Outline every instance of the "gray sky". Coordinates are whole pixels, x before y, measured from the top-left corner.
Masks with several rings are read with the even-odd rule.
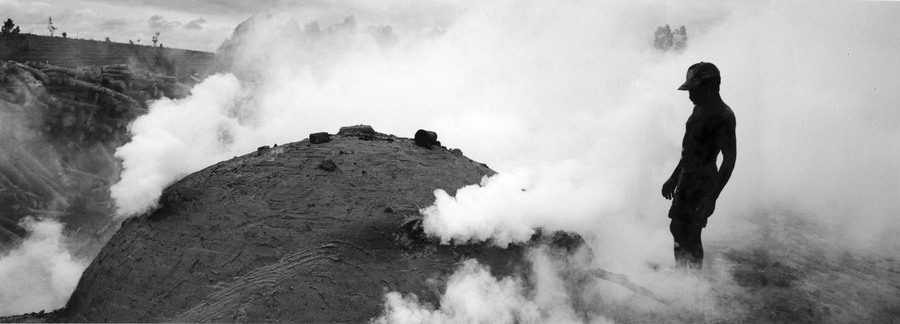
[[[0,16],[4,21],[9,17],[25,32],[43,35],[49,35],[47,27],[48,18],[53,17],[53,25],[58,28],[55,35],[65,32],[71,37],[102,40],[107,37],[116,42],[140,41],[141,44],[151,44],[151,39],[156,31],[160,32],[159,40],[164,46],[209,51],[214,51],[231,33],[235,26],[256,12],[278,6],[281,1],[241,0],[206,1],[188,0],[46,0],[0,0]],[[319,1],[312,1],[305,4],[314,5]]]
[[[155,31],[160,31],[159,41],[166,47],[213,51],[231,34],[236,26],[258,12],[289,13],[301,22],[317,20],[323,23],[337,23],[350,14],[356,16],[358,21],[373,25],[402,22],[407,26],[438,25],[446,24],[445,18],[455,13],[464,2],[458,3],[443,0],[422,2],[415,0],[376,1],[356,0],[337,1],[329,0],[304,0],[300,1],[278,0],[53,0],[0,0],[0,19],[13,19],[23,32],[48,36],[48,18],[52,17],[57,36],[66,31],[69,37],[102,40],[107,37],[116,42],[127,42],[131,40],[141,44],[150,44]]]

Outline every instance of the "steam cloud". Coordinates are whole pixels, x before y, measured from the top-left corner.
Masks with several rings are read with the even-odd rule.
[[[193,88],[191,96],[182,100],[162,99],[153,104],[151,113],[138,119],[129,128],[134,135],[131,142],[117,150],[116,156],[123,159],[122,179],[111,188],[111,194],[116,202],[119,215],[130,215],[146,211],[153,206],[165,187],[184,176],[235,154],[234,147],[243,144],[235,141],[242,138],[242,117],[234,106],[242,91],[239,81],[232,75],[213,75]]]
[[[671,242],[665,217],[668,205],[658,190],[677,162],[683,127],[692,107],[685,93],[676,91],[688,66],[699,61],[715,62],[722,72],[722,97],[736,112],[738,123],[738,165],[704,234],[715,241],[739,232],[746,220],[769,215],[774,208],[843,230],[834,239],[845,245],[886,253],[899,247],[897,213],[900,209],[900,151],[899,111],[900,95],[888,87],[900,72],[886,39],[897,29],[896,12],[871,3],[828,3],[814,8],[785,4],[702,4],[558,2],[502,2],[422,5],[425,15],[390,15],[399,4],[361,5],[347,13],[315,12],[325,18],[314,25],[308,14],[258,16],[236,52],[234,74],[215,75],[196,87],[191,99],[158,101],[132,128],[134,140],[117,152],[126,167],[113,193],[122,216],[152,209],[163,188],[189,173],[259,146],[302,139],[307,134],[359,123],[371,124],[378,131],[409,136],[421,127],[437,131],[445,145],[462,148],[470,158],[489,163],[500,174],[450,196],[438,190],[434,206],[423,209],[426,231],[444,241],[491,241],[501,246],[527,239],[535,227],[578,232],[587,238],[595,254],[594,266],[631,274],[635,281],[653,283],[698,300],[708,297],[708,290],[671,289],[685,280],[676,274],[657,275],[647,270],[647,264],[671,264]],[[378,321],[417,322],[469,320],[499,323],[507,319],[607,321],[603,316],[569,318],[569,309],[582,297],[560,292],[573,303],[552,304],[519,278],[493,278],[471,261],[450,278],[440,309],[419,304],[415,297],[390,292],[386,297],[386,314]],[[690,44],[682,54],[662,53],[652,50],[653,30],[664,23],[686,24]],[[624,300],[614,289],[597,283],[586,293],[605,300]],[[381,42],[371,26],[392,25],[397,42]],[[497,310],[476,309],[462,297],[500,304]],[[709,301],[700,312],[716,312]],[[342,18],[355,14],[352,26]]]
[[[739,160],[735,175],[723,195],[711,226],[777,206],[795,211],[844,230],[841,240],[848,244],[882,248],[900,243],[895,237],[898,222],[893,216],[900,209],[896,150],[881,150],[898,145],[898,130],[891,125],[900,115],[886,103],[898,103],[898,95],[882,90],[899,68],[878,46],[855,37],[868,34],[881,35],[889,22],[873,5],[834,3],[816,9],[787,5],[729,7],[713,6],[705,11],[674,10],[667,19],[692,22],[689,47],[683,55],[660,55],[646,49],[646,44],[625,41],[646,33],[644,28],[629,25],[625,18],[651,22],[658,12],[652,7],[621,7],[613,17],[584,8],[587,14],[568,12],[558,27],[572,30],[565,45],[557,43],[553,22],[536,21],[546,30],[529,35],[529,41],[550,45],[546,51],[532,48],[520,56],[545,58],[543,66],[523,68],[524,74],[511,78],[528,84],[527,72],[555,82],[544,87],[533,87],[534,95],[523,95],[531,104],[516,105],[531,123],[515,129],[529,129],[527,133],[514,133],[502,145],[519,148],[517,169],[460,190],[455,198],[438,190],[434,206],[423,209],[426,230],[444,241],[493,241],[500,245],[528,240],[533,228],[543,227],[604,236],[609,221],[663,218],[667,209],[657,192],[678,159],[678,143],[691,105],[683,92],[670,91],[688,65],[699,60],[716,62],[723,71],[723,99],[733,107],[738,117]],[[564,57],[555,65],[552,57],[594,50],[580,35],[598,36],[603,44],[590,62]],[[585,15],[620,27],[606,33],[578,24]],[[877,28],[859,26],[840,14],[844,9],[878,21]],[[598,95],[586,93],[554,94],[587,84]],[[553,80],[554,72],[567,70],[568,80]],[[815,72],[825,65],[829,73]],[[578,67],[593,73],[573,72]],[[550,96],[553,105],[540,101]]]
[[[579,318],[574,309],[565,285],[557,268],[546,255],[535,255],[536,278],[531,282],[526,284],[522,278],[514,277],[496,278],[491,275],[488,269],[473,260],[466,261],[448,280],[446,293],[442,296],[440,309],[433,309],[430,305],[421,305],[415,296],[406,296],[393,292],[386,294],[386,312],[373,323],[568,323],[577,322]],[[600,315],[590,321],[594,323],[613,323]],[[529,294],[526,285],[533,285],[535,294]]]
[[[0,278],[4,278],[0,286],[0,316],[13,315],[42,310],[51,311],[61,307],[67,302],[88,262],[72,257],[62,234],[63,225],[55,220],[39,220],[26,217],[21,224],[30,232],[20,246],[0,256]]]
[[[392,292],[385,295],[385,311],[371,323],[387,323],[615,323],[614,319],[608,316],[609,309],[618,303],[637,305],[639,310],[651,314],[662,314],[671,313],[670,306],[648,299],[635,299],[631,292],[590,275],[585,271],[591,267],[588,250],[581,250],[570,255],[544,247],[531,249],[526,256],[532,267],[526,277],[509,277],[497,278],[491,275],[489,269],[473,260],[466,260],[447,280],[447,287],[440,300],[440,308],[420,302],[416,296]],[[663,292],[663,297],[671,302],[675,308],[703,314],[715,313],[710,283],[683,273],[654,274],[649,278],[654,290]],[[650,316],[646,321],[654,322]]]

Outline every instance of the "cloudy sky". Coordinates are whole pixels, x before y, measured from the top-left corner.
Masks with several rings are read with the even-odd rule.
[[[0,19],[11,19],[25,32],[42,35],[50,34],[47,28],[48,19],[52,17],[54,26],[57,27],[56,35],[66,32],[69,37],[101,40],[107,37],[116,42],[140,41],[141,44],[150,44],[155,31],[160,32],[159,40],[164,46],[209,51],[214,51],[231,33],[236,25],[245,20],[257,11],[277,6],[280,1],[240,0],[208,1],[182,0],[47,0],[42,1],[26,0],[0,0]],[[314,1],[308,4],[313,5],[318,2]]]
[[[301,21],[318,20],[323,23],[338,22],[348,15],[353,15],[365,22],[373,24],[402,21],[408,26],[441,25],[448,23],[444,19],[458,10],[467,2],[437,1],[422,3],[413,0],[379,1],[349,0],[345,1],[319,0],[292,1],[288,0],[224,0],[218,1],[196,0],[0,0],[0,19],[12,19],[23,32],[49,36],[48,19],[52,17],[53,26],[57,27],[55,36],[65,32],[71,37],[102,40],[108,37],[113,41],[125,43],[131,40],[141,44],[151,44],[154,33],[160,32],[159,41],[166,47],[180,48],[207,51],[215,51],[224,40],[229,37],[237,25],[257,13],[287,13]]]

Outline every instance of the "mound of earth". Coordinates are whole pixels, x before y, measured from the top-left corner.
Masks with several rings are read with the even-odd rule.
[[[83,275],[66,308],[59,312],[59,321],[119,322],[203,322],[207,321],[362,322],[380,314],[385,291],[415,293],[424,302],[438,303],[443,282],[463,259],[474,258],[490,267],[495,275],[507,275],[520,270],[523,247],[501,249],[483,245],[454,246],[440,245],[423,239],[404,220],[417,215],[419,209],[434,202],[433,190],[440,188],[454,194],[458,188],[479,182],[482,177],[494,173],[489,167],[442,147],[419,147],[410,139],[381,134],[350,131],[331,136],[331,141],[303,141],[269,148],[264,146],[256,152],[213,165],[174,184],[163,193],[158,210],[125,221]]]

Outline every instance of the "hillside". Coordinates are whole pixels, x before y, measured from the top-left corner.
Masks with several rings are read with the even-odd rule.
[[[10,61],[0,63],[0,252],[14,245],[26,235],[19,221],[31,215],[61,221],[85,248],[82,252],[87,255],[95,253],[115,227],[111,219],[113,211],[108,187],[118,180],[121,162],[112,156],[116,149],[129,140],[127,125],[147,110],[147,101],[164,97],[181,98],[189,94],[189,86],[180,82],[174,77],[125,66],[100,66],[84,69],[73,69],[45,64],[22,64]]]
[[[211,71],[215,58],[213,53],[189,50],[100,41],[47,36],[28,34],[23,34],[18,36],[23,43],[19,52],[10,54],[10,57],[0,57],[0,60],[14,60],[20,62],[41,62],[64,67],[95,66],[108,65],[131,64],[150,70],[165,70],[169,74],[182,76],[199,74],[204,75]]]

